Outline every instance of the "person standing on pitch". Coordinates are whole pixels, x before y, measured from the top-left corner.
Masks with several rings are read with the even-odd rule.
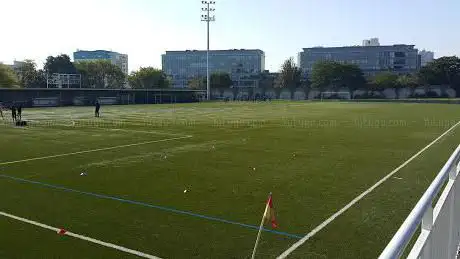
[[[22,104],[19,104],[17,109],[18,119],[20,122],[22,119]]]
[[[4,121],[3,110],[3,106],[0,102],[0,115]]]
[[[12,118],[13,122],[15,122],[17,117],[16,113],[16,109],[15,104],[12,104],[11,108],[12,114]]]
[[[98,101],[96,99],[95,108],[95,117],[99,117],[99,115],[100,105]]]

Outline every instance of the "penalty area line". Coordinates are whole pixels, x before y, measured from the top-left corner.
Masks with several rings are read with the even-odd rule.
[[[460,120],[458,122],[447,130],[434,140],[404,162],[373,185],[368,189],[363,192],[351,201],[346,205],[316,227],[301,239],[295,243],[289,248],[276,258],[278,259],[284,259],[295,250],[320,231],[332,222],[338,217],[361,200],[362,199],[390,178],[400,170],[437,142],[446,135],[454,129],[460,124]]]
[[[152,259],[161,259],[161,258],[148,254],[121,246],[106,242],[82,235],[67,231],[62,234],[83,240],[103,246],[127,253],[135,255],[140,257]],[[0,211],[0,215],[16,220],[33,225],[46,229],[53,231],[58,233],[61,229],[31,220],[20,217],[7,213]]]
[[[128,144],[109,147],[96,149],[80,151],[68,153],[53,155],[40,157],[30,158],[20,160],[4,162],[0,162],[0,166],[13,164],[25,162],[55,158],[68,156],[89,153],[103,151],[123,148],[135,146],[145,145],[147,144],[163,142],[190,138],[194,137],[190,135],[189,135],[187,136],[186,136],[171,138],[156,140],[147,141],[143,142]]]

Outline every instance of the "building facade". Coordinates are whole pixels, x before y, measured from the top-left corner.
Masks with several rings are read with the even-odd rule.
[[[15,60],[13,64],[6,65],[8,66],[14,71],[19,80],[22,80],[24,67],[26,64],[26,62],[24,61],[17,61]]]
[[[22,73],[23,68],[26,63],[27,62],[21,61],[17,61],[15,60],[13,64],[9,65],[8,66],[12,69],[19,75]]]
[[[373,38],[369,39],[363,40],[363,45],[361,46],[380,46],[379,39],[377,38]]]
[[[423,50],[419,52],[420,57],[421,61],[421,67],[423,67],[427,65],[430,62],[434,60],[434,52],[430,51]]]
[[[128,74],[128,55],[126,54],[121,54],[116,52],[103,50],[96,50],[92,51],[82,50],[77,50],[77,51],[73,53],[74,61],[75,62],[93,61],[98,60],[107,60],[121,69],[123,73]]]
[[[412,45],[401,45],[377,46],[360,46],[338,47],[326,47],[304,48],[302,52],[299,53],[299,66],[305,73],[310,74],[316,62],[324,60],[331,60],[343,63],[356,64],[361,68],[366,76],[372,76],[383,71],[392,71],[399,74],[407,74],[414,73],[420,69],[420,60],[417,49]]]
[[[233,82],[233,87],[256,87],[257,82],[254,78],[254,76],[265,70],[265,55],[263,51],[258,49],[247,50],[245,49],[234,49],[230,50],[211,50],[209,53],[209,64],[210,74],[217,72],[225,72],[229,74]],[[189,80],[199,77],[206,77],[207,67],[207,52],[199,50],[187,50],[185,51],[167,51],[162,56],[162,68],[164,73],[171,78],[173,87],[184,88],[188,86]]]

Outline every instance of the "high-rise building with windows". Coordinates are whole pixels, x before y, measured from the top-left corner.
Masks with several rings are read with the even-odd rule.
[[[430,51],[423,50],[419,52],[420,57],[421,61],[421,67],[425,66],[430,62],[434,60],[434,52]]]
[[[16,61],[16,59],[12,65],[8,65],[20,76],[21,76],[23,68],[26,63],[25,61]]]
[[[263,51],[258,49],[233,49],[229,50],[211,50],[209,54],[209,65],[210,73],[219,72],[229,73],[235,87],[255,87],[257,83],[253,76],[259,75],[265,68],[265,55]],[[199,77],[206,77],[207,61],[207,52],[200,50],[187,50],[185,51],[167,51],[162,56],[162,66],[163,72],[171,78],[173,87],[183,88],[187,87],[189,80]]]
[[[336,47],[326,47],[304,48],[302,52],[299,53],[299,65],[302,70],[308,74],[312,71],[314,64],[319,61],[326,60],[331,60],[343,63],[355,64],[359,66],[367,76],[371,76],[383,71],[393,71],[394,73],[403,74],[413,73],[419,70],[420,66],[420,59],[417,50],[414,45],[397,44],[399,45],[377,46],[358,46]]]
[[[373,38],[369,39],[363,40],[363,46],[380,46],[379,39],[377,38]]]
[[[78,63],[79,62],[99,60],[107,60],[121,69],[123,73],[128,74],[128,55],[126,54],[121,54],[117,52],[110,51],[104,50],[96,50],[92,51],[82,50],[77,50],[77,51],[73,53],[74,61]]]
[[[20,81],[23,75],[24,65],[25,67],[26,63],[25,61],[17,61],[15,60],[13,64],[9,64],[6,66],[9,66],[16,74]],[[0,64],[2,64],[1,61]]]

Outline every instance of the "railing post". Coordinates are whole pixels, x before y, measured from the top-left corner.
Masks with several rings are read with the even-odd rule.
[[[429,206],[425,212],[422,219],[422,225],[421,223],[422,230],[432,231],[431,230],[431,229],[433,225],[433,207],[431,206]]]
[[[448,247],[449,251],[448,253],[449,257],[455,258],[457,250],[456,248],[454,253],[451,249],[455,246],[457,248],[458,244],[454,244],[454,240],[457,240],[456,236],[458,235],[458,231],[457,233],[458,227],[456,226],[455,217],[457,216],[455,203],[456,201],[457,196],[457,192],[456,183],[455,183],[459,170],[459,164],[454,164],[449,172],[449,180],[454,182],[452,186],[450,198],[448,206],[449,206],[449,220]]]
[[[421,227],[421,231],[431,231],[433,224],[433,207],[430,205],[425,212],[422,219]],[[431,258],[431,246],[432,240],[431,234],[422,250],[420,259],[421,258]]]
[[[449,179],[454,180],[456,179],[458,173],[460,168],[459,169],[459,164],[454,164],[456,165],[452,165],[452,167],[449,171]]]

